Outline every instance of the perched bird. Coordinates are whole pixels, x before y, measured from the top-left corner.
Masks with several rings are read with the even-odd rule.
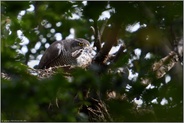
[[[87,40],[80,38],[76,39],[69,39],[58,41],[55,42],[51,44],[49,48],[47,49],[46,50],[41,59],[38,66],[38,69],[43,69],[56,66],[71,65],[73,65],[81,67],[85,67],[89,65],[92,61],[92,59],[94,56],[94,51],[91,46],[90,48],[90,44]]]

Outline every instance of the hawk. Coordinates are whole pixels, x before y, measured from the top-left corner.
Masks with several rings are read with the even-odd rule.
[[[69,39],[58,41],[56,41],[50,45],[48,49],[47,48],[41,59],[38,66],[38,69],[43,69],[56,66],[72,65],[82,67],[86,67],[92,62],[92,58],[93,58],[95,54],[94,55],[94,51],[91,46],[90,48],[90,43],[86,40],[82,38],[77,38],[79,39]]]

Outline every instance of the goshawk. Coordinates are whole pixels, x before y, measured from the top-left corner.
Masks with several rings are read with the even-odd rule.
[[[42,57],[38,66],[38,69],[42,69],[57,66],[72,65],[81,67],[85,67],[89,65],[92,61],[92,57],[93,58],[95,54],[94,55],[94,50],[90,47],[90,43],[87,40],[80,38],[76,39],[69,39],[58,41],[55,42],[51,44],[49,48],[47,49],[46,50]]]

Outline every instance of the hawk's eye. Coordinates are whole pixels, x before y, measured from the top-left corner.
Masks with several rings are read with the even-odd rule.
[[[84,46],[84,43],[78,42],[78,45],[82,47]]]
[[[89,44],[85,43],[87,44],[79,42],[78,41],[78,45],[82,47],[89,46]]]
[[[76,42],[74,42],[70,45],[73,47],[83,47],[85,45],[83,43],[75,41]]]

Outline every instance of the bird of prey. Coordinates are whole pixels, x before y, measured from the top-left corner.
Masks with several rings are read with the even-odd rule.
[[[89,65],[92,61],[93,56],[94,58],[94,50],[90,47],[90,43],[87,40],[80,38],[76,39],[69,39],[58,41],[56,41],[50,45],[48,49],[47,48],[41,59],[38,66],[38,69],[43,69],[56,66],[72,65],[81,67],[85,67]]]

